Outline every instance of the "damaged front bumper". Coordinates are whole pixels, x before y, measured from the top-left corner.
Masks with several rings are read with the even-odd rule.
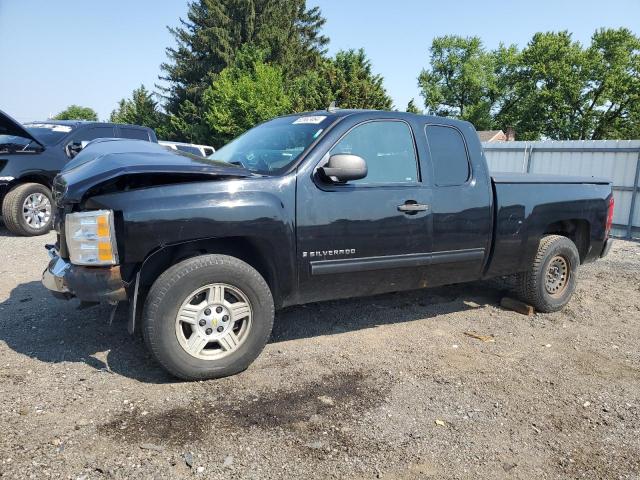
[[[103,302],[113,304],[127,299],[126,284],[122,279],[119,266],[107,267],[87,267],[74,265],[59,256],[58,252],[53,248],[49,248],[50,261],[48,266],[43,273],[42,281],[43,285],[59,298],[69,299],[75,297],[85,302]]]

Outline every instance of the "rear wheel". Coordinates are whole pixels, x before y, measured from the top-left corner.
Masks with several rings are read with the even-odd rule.
[[[537,253],[528,271],[518,274],[516,291],[522,300],[534,306],[538,311],[548,313],[560,310],[568,303],[574,293],[577,277],[577,272],[580,262],[579,254],[574,243],[566,237],[555,235],[549,235],[542,238],[539,245]]]
[[[237,258],[223,255],[204,255],[180,262],[163,273],[152,286],[146,299],[143,317],[143,336],[152,354],[164,368],[177,377],[188,380],[215,378],[231,375],[246,369],[261,352],[269,337],[273,325],[274,309],[272,295],[265,281],[257,271]]]
[[[26,183],[17,186],[8,192],[4,199],[2,207],[2,213],[4,222],[8,230],[15,234],[23,236],[35,236],[45,234],[51,229],[52,223],[52,196],[50,190],[42,184],[34,183]]]

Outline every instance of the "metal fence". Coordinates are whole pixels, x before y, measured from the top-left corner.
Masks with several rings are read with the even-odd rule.
[[[608,140],[604,141],[555,141],[482,143],[490,170],[494,172],[514,172],[567,175],[593,176],[612,180],[615,203],[614,222],[612,234],[622,238],[640,238],[640,140],[619,141]]]

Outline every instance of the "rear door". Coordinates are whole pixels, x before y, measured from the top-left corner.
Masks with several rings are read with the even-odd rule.
[[[488,250],[492,224],[491,191],[488,177],[485,170],[474,166],[465,137],[462,131],[454,125],[427,124],[424,129],[428,144],[427,154],[423,157],[425,169],[431,167],[433,190],[433,250],[429,277],[431,284],[445,284],[479,279]]]
[[[299,292],[303,302],[364,295],[415,288],[422,284],[431,249],[431,189],[422,183],[414,134],[409,124],[398,119],[376,119],[355,124],[332,145],[328,145],[318,166],[326,162],[330,155],[343,153],[361,156],[367,162],[368,174],[365,178],[343,184],[325,183],[318,174],[298,176],[297,191],[297,241]]]

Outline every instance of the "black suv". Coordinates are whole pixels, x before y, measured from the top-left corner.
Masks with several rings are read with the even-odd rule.
[[[2,216],[7,229],[16,234],[26,236],[40,235],[49,231],[52,223],[51,188],[53,178],[71,159],[91,141],[98,138],[123,138],[143,140],[157,143],[156,135],[152,129],[145,127],[130,125],[73,120],[69,121],[59,121],[55,120],[29,123],[22,125],[0,110],[0,201],[2,205]]]

